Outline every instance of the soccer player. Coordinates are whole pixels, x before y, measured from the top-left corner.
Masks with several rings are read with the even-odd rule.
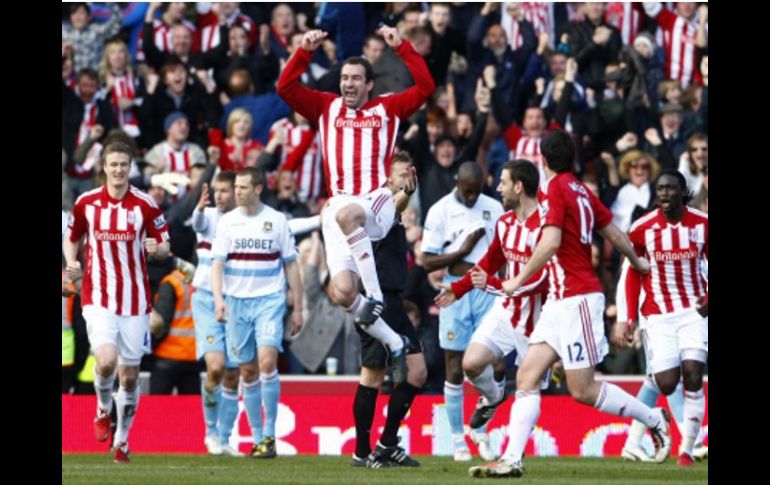
[[[457,281],[477,263],[494,239],[496,222],[503,213],[503,207],[498,201],[481,193],[484,181],[481,169],[476,162],[466,162],[460,165],[455,189],[435,203],[428,211],[425,222],[422,245],[423,251],[423,265],[427,273],[446,267],[448,271],[444,283]],[[457,304],[441,309],[439,316],[439,345],[445,352],[446,380],[444,386],[445,406],[453,437],[454,461],[470,461],[471,455],[464,438],[463,413],[463,380],[462,359],[473,334],[494,302],[494,295],[479,289],[471,289],[467,298],[460,300]],[[484,429],[472,430],[471,438],[476,443],[483,458],[490,460],[495,458],[489,447],[489,438]],[[498,385],[504,388],[504,362],[497,376]]]
[[[371,243],[385,237],[396,219],[391,190],[382,186],[387,178],[396,135],[400,121],[412,115],[430,98],[435,86],[424,60],[407,41],[402,41],[396,28],[382,27],[378,32],[405,62],[415,82],[414,86],[400,93],[368,99],[374,87],[373,70],[368,61],[359,57],[348,58],[341,69],[340,86],[341,96],[309,89],[300,84],[300,77],[307,69],[314,52],[329,35],[321,30],[309,30],[302,38],[301,47],[294,52],[280,76],[277,91],[287,103],[320,130],[325,173],[331,197],[322,215],[322,230],[327,250],[327,262],[331,276],[333,300],[355,315],[355,320],[366,332],[389,348],[394,366],[394,382],[399,383],[406,381],[405,341],[380,318],[384,306]],[[367,295],[364,299],[358,292],[358,276],[362,282]]]
[[[517,365],[521,363],[527,350],[529,337],[540,314],[546,287],[546,272],[542,270],[534,276],[512,298],[502,292],[502,280],[494,276],[505,265],[505,278],[509,279],[516,275],[531,257],[540,234],[541,224],[537,195],[539,180],[538,168],[525,158],[506,163],[503,168],[498,189],[506,212],[496,221],[495,236],[487,251],[477,264],[458,281],[441,284],[445,290],[436,297],[436,304],[444,308],[458,301],[473,288],[488,291],[496,295],[493,307],[484,317],[479,327],[474,331],[462,361],[463,372],[468,379],[482,394],[470,420],[471,434],[486,424],[492,417],[495,410],[506,398],[504,387],[500,387],[493,377],[493,363],[515,350]]]
[[[373,453],[370,441],[371,428],[374,417],[377,393],[384,380],[387,354],[384,347],[372,337],[357,327],[361,340],[361,374],[353,405],[353,411],[356,430],[356,449],[351,462],[352,466],[375,468],[398,466],[420,466],[418,462],[407,455],[403,447],[399,446],[397,433],[403,419],[427,378],[427,369],[419,337],[405,310],[402,297],[407,272],[406,263],[407,243],[405,228],[400,223],[393,227],[386,237],[374,245],[376,264],[386,304],[382,315],[384,320],[397,332],[408,337],[409,343],[407,349],[408,373],[406,382],[396,385],[390,396],[385,427]],[[416,174],[408,152],[400,152],[393,155],[387,186],[392,191],[397,212],[401,213],[407,207],[410,195],[416,190]]]
[[[530,339],[529,347],[517,374],[516,399],[513,405],[509,445],[500,460],[492,466],[471,468],[468,472],[478,477],[523,476],[521,460],[525,446],[540,414],[540,380],[547,370],[559,359],[563,360],[569,392],[578,402],[593,406],[602,411],[622,416],[630,416],[643,422],[649,429],[655,445],[657,461],[662,462],[668,457],[671,443],[668,412],[660,408],[650,408],[618,387],[607,382],[599,383],[594,380],[594,368],[609,351],[604,329],[604,298],[599,281],[591,265],[591,244],[594,228],[629,260],[643,274],[649,271],[649,261],[637,256],[628,239],[611,221],[613,214],[571,173],[575,152],[573,142],[568,134],[560,130],[555,130],[542,139],[541,146],[545,171],[548,178],[543,191],[544,220],[541,238],[527,264],[514,278],[503,283],[503,290],[510,296],[544,266],[548,264],[549,296]]]
[[[633,344],[637,336],[637,332],[628,330],[630,319],[636,318],[638,311],[633,312],[629,315],[626,305],[626,289],[624,284],[630,265],[624,259],[618,284],[616,290],[616,303],[618,319],[612,329],[610,340],[620,347]],[[641,446],[641,442],[645,427],[641,422],[634,420],[631,425],[621,453],[622,458],[629,461],[655,462]],[[650,360],[650,353],[647,349],[647,343],[645,339],[641,339],[642,346],[645,356],[647,374],[637,394],[637,398],[648,406],[654,406],[660,393],[652,373],[652,366]],[[674,392],[666,396],[672,416],[676,422],[681,434],[683,435],[684,425],[683,419],[684,391],[683,383],[681,379]],[[702,433],[695,442],[692,455],[697,461],[708,457],[708,447],[703,444]],[[643,299],[644,291],[640,288],[639,294],[634,296],[638,307],[638,302]],[[639,319],[639,329],[643,327],[644,319]],[[683,443],[680,443],[680,455],[682,447]]]
[[[104,186],[82,194],[75,203],[63,245],[67,274],[73,281],[81,275],[81,264],[76,257],[86,235],[86,267],[83,276],[81,297],[89,341],[96,360],[94,384],[97,396],[97,412],[93,430],[97,441],[104,442],[110,437],[111,425],[110,412],[113,406],[113,389],[117,369],[119,388],[116,399],[117,427],[113,438],[114,463],[129,462],[128,434],[139,403],[139,389],[137,382],[141,357],[150,351],[149,314],[151,310],[151,296],[147,271],[147,258],[165,259],[170,253],[168,227],[162,213],[152,198],[129,184],[128,180],[132,154],[129,146],[121,142],[114,142],[105,147],[102,160],[106,181]]]
[[[684,394],[682,444],[678,460],[678,466],[689,467],[693,465],[693,447],[699,433],[705,412],[705,396],[702,388],[703,376],[708,354],[708,288],[702,265],[708,258],[708,215],[687,206],[690,197],[684,177],[676,170],[666,169],[658,177],[656,184],[656,203],[658,207],[635,222],[628,233],[637,255],[653,260],[649,274],[641,275],[633,267],[629,270],[624,282],[627,300],[627,320],[632,326],[640,320],[636,316],[640,289],[643,285],[645,296],[640,310],[644,319],[643,331],[650,355],[650,363],[657,386],[665,395],[675,392],[681,376],[684,382]]]
[[[264,174],[256,168],[248,167],[237,173],[234,186],[237,208],[220,217],[212,247],[211,286],[215,304],[215,317],[220,322],[226,322],[227,358],[240,367],[245,408],[251,426],[254,443],[250,456],[257,458],[276,458],[275,428],[280,390],[279,376],[276,367],[278,353],[282,350],[283,324],[286,303],[285,288],[287,279],[293,296],[293,312],[291,318],[291,334],[297,333],[302,327],[302,294],[295,242],[285,215],[261,203],[260,195],[265,185]],[[262,421],[262,403],[265,410],[264,439]]]
[[[215,207],[209,207],[209,194],[208,185],[204,183],[198,204],[192,215],[192,224],[197,236],[197,248],[198,264],[193,282],[195,289],[192,298],[192,308],[196,334],[196,349],[198,358],[203,357],[206,364],[207,374],[201,390],[206,431],[204,443],[209,453],[215,455],[238,455],[239,453],[228,444],[232,428],[238,414],[238,395],[239,367],[227,358],[227,337],[224,325],[216,319],[214,312],[215,307],[210,278],[212,261],[211,249],[219,219],[235,207],[234,186],[236,173],[232,171],[222,171],[216,177],[213,184]]]

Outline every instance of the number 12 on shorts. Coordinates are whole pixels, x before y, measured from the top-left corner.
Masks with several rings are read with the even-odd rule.
[[[582,362],[585,358],[583,354],[583,348],[580,342],[575,342],[573,345],[567,345],[568,355],[570,362]],[[573,347],[575,348],[574,353],[573,352]],[[574,354],[574,359],[573,357]]]

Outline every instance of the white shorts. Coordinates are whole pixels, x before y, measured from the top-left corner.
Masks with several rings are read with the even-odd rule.
[[[129,316],[119,316],[109,310],[93,305],[85,305],[82,312],[87,325],[88,338],[93,351],[104,344],[112,344],[118,347],[118,364],[128,366],[139,366],[143,355],[151,352],[149,321],[149,315]]]
[[[534,344],[544,342],[550,345],[560,357],[566,370],[574,370],[588,368],[592,368],[600,363],[607,354],[609,349],[604,327],[604,318],[605,300],[603,294],[597,292],[565,298],[560,300],[548,299],[544,306],[541,316],[530,338],[530,344]]]
[[[498,359],[515,350],[517,353],[515,362],[517,366],[523,361],[529,342],[529,337],[525,335],[523,331],[514,328],[511,322],[513,315],[513,305],[507,309],[503,307],[504,298],[497,297],[491,309],[484,316],[481,323],[472,336],[471,341],[483,345],[491,350]],[[536,307],[534,317],[536,322],[539,315],[540,309]],[[524,301],[529,302],[529,297]]]
[[[693,307],[679,312],[663,315],[652,315],[645,320],[642,332],[645,343],[647,360],[653,374],[674,368],[678,368],[681,364],[681,352],[685,350],[696,350],[703,351],[706,356],[708,352],[708,319],[701,316]]]
[[[347,238],[340,228],[336,220],[336,214],[342,208],[352,203],[356,204],[363,208],[366,214],[364,229],[372,242],[383,239],[388,233],[393,225],[395,218],[395,207],[390,189],[386,188],[380,188],[364,196],[340,195],[331,197],[328,201],[328,206],[322,211],[322,230],[326,251],[326,263],[331,277],[344,270],[358,272],[347,242]]]

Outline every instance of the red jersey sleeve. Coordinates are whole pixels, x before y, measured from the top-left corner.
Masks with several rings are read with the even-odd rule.
[[[403,40],[400,45],[396,48],[396,52],[406,65],[414,81],[414,85],[402,92],[382,97],[383,102],[395,115],[401,119],[409,118],[413,114],[428,100],[433,93],[435,88],[435,84],[426,64],[422,56],[415,51],[409,41]]]
[[[79,241],[83,235],[87,232],[88,228],[87,221],[85,215],[84,204],[81,200],[76,203],[71,214],[70,213],[68,224],[69,237],[70,241],[75,242]]]
[[[156,205],[147,205],[145,208],[145,218],[146,222],[145,225],[148,236],[156,239],[159,243],[162,242],[168,241],[170,238],[168,230],[168,225],[162,212]]]
[[[487,250],[477,264],[488,276],[488,280],[487,285],[498,289],[502,289],[502,281],[494,275],[505,264],[506,260],[501,247],[499,239],[498,230],[496,224],[494,238]],[[459,280],[451,284],[452,290],[455,295],[458,299],[473,288],[471,277],[471,273],[475,270],[472,268]]]
[[[313,126],[317,127],[319,119],[323,113],[324,107],[338,96],[336,95],[310,89],[301,84],[300,78],[309,66],[313,53],[300,47],[293,54],[279,77],[277,92],[293,110],[301,114],[310,121]]]

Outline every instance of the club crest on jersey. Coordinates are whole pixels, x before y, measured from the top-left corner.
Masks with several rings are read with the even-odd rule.
[[[704,239],[702,230],[702,226],[697,226],[699,227],[691,228],[689,230],[689,238],[691,242],[698,243],[702,243]]]
[[[487,210],[484,210],[483,213],[483,219],[488,221],[489,220],[491,219],[491,212]]]
[[[272,230],[272,222],[267,221],[264,223],[263,230],[265,232],[271,232]]]
[[[160,215],[154,219],[154,225],[155,229],[159,229],[163,227],[166,223],[164,216],[162,214]]]

